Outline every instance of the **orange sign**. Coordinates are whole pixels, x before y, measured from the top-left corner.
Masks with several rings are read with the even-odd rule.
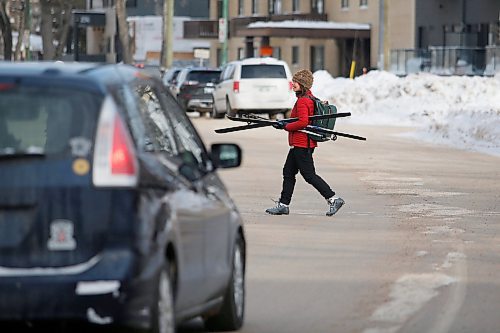
[[[261,46],[260,49],[260,56],[265,57],[270,56],[268,57],[272,56],[273,52],[273,48],[270,46]]]

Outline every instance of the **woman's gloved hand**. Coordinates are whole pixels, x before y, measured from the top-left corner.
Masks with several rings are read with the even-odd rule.
[[[275,122],[272,126],[277,129],[284,129],[286,125],[286,122],[282,121],[283,120],[279,120]]]

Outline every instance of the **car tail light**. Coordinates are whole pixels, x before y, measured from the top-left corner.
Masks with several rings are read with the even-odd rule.
[[[8,90],[12,89],[15,85],[11,83],[0,83],[0,91]]]
[[[233,90],[235,93],[239,93],[240,89],[240,82],[238,81],[234,81],[233,84]]]
[[[118,113],[116,105],[109,96],[104,101],[98,123],[93,165],[93,182],[95,186],[116,186],[123,187],[136,185],[138,180],[138,164],[135,149],[131,138],[122,119]]]
[[[293,83],[291,80],[289,83],[289,90],[293,90]]]

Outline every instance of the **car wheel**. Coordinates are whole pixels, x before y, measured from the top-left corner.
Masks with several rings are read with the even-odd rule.
[[[243,324],[244,316],[245,292],[245,258],[244,247],[242,239],[238,237],[234,248],[232,264],[232,274],[224,296],[224,302],[220,311],[217,315],[211,317],[205,318],[205,327],[211,331],[232,331],[240,329]]]
[[[169,272],[165,266],[161,271],[158,279],[157,288],[157,296],[153,307],[152,324],[152,333],[175,333],[176,329],[174,311],[174,301],[172,283]]]
[[[232,116],[233,117],[237,116],[236,112],[232,109],[230,103],[228,99],[226,102],[226,113],[228,116]]]
[[[213,104],[211,115],[212,118],[216,119],[220,119],[224,117],[224,114],[223,113],[219,113],[215,105],[215,101]]]

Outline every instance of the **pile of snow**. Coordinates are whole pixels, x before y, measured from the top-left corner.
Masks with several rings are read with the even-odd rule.
[[[500,75],[493,77],[441,76],[425,73],[413,74],[402,78],[390,73],[381,71],[372,71],[367,74],[354,79],[334,78],[326,71],[316,71],[314,75],[314,85],[311,91],[318,97],[336,105],[340,112],[351,112],[350,122],[359,124],[409,126],[417,128],[411,135],[419,139],[500,156]]]

